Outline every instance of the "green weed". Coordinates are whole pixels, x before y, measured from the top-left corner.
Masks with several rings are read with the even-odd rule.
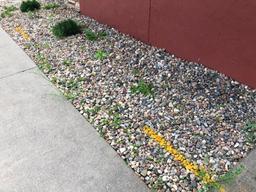
[[[152,191],[158,191],[158,190],[163,188],[164,184],[164,183],[161,177],[159,177],[152,186]]]
[[[140,73],[139,69],[136,68],[132,70],[132,74],[135,76],[141,75],[140,74]]]
[[[42,47],[45,49],[49,49],[50,48],[50,44],[46,42],[42,44]]]
[[[248,121],[243,129],[245,135],[248,142],[252,144],[255,144],[256,142],[256,121],[250,121],[249,123]]]
[[[80,47],[81,51],[85,51],[86,49],[86,47],[84,46],[82,46]]]
[[[62,82],[63,87],[64,86],[69,90],[78,90],[81,85],[81,81],[82,83],[85,79],[81,77],[74,79],[67,79]]]
[[[117,104],[113,106],[108,113],[109,117],[110,115],[109,121],[109,125],[116,129],[120,127],[122,121],[121,120],[120,110],[119,110],[121,106]]]
[[[85,37],[89,40],[91,41],[95,41],[99,39],[107,36],[107,33],[105,31],[101,31],[97,33],[93,32],[91,29],[88,29],[84,30]]]
[[[50,23],[51,22],[54,20],[55,15],[52,13],[47,16],[47,21],[48,19]]]
[[[72,63],[73,62],[67,59],[63,61],[63,64],[66,66],[70,66]]]
[[[100,123],[102,126],[105,125],[107,126],[111,124],[110,120],[106,118],[102,118],[100,121]]]
[[[98,38],[102,38],[107,36],[107,32],[103,31],[98,32],[98,36],[97,34]]]
[[[48,3],[44,5],[43,8],[47,10],[59,8],[57,7],[60,7],[60,5],[56,3]]]
[[[72,102],[77,98],[77,94],[74,92],[68,91],[70,92],[65,92],[64,94],[65,98]]]
[[[233,182],[238,175],[239,175],[244,171],[245,167],[244,165],[241,165],[231,170],[223,175],[220,176],[217,180],[217,182],[224,184],[227,184]]]
[[[66,81],[66,87],[69,89],[77,89],[79,86],[79,82],[75,79],[70,79]]]
[[[51,64],[50,64],[47,62],[43,63],[41,63],[37,66],[39,66],[39,70],[40,68],[44,73],[48,73],[52,71],[52,67]]]
[[[38,65],[39,69],[43,71],[45,73],[50,73],[52,70],[52,66],[48,61],[46,57],[42,54],[38,54],[37,53],[36,58]]]
[[[101,107],[99,106],[95,106],[95,107],[87,109],[85,109],[85,114],[86,112],[89,118],[92,116],[95,116],[101,109]]]
[[[18,9],[16,7],[12,5],[13,6],[5,6],[3,7],[3,11],[0,16],[3,18],[9,17],[13,16],[13,12]]]
[[[58,80],[57,77],[53,77],[55,76],[51,77],[50,81],[54,84],[56,84]]]
[[[198,191],[199,192],[210,192],[219,191],[223,185],[229,184],[235,180],[238,175],[240,175],[245,168],[245,166],[243,165],[241,165],[237,167],[222,175],[217,178],[214,182],[210,183],[204,185],[203,188]],[[204,174],[203,170],[200,174],[199,172],[199,178],[203,178],[206,173],[206,171]]]
[[[147,83],[143,80],[139,81],[137,85],[130,86],[132,87],[130,89],[133,94],[143,94],[145,96],[153,95],[154,93],[153,88],[153,84],[149,83]]]
[[[113,117],[112,126],[115,128],[119,128],[121,124],[121,118],[119,113],[115,113]]]
[[[27,12],[27,14],[29,19],[33,19],[38,18],[38,16],[36,12],[37,11],[31,11]]]
[[[96,33],[89,29],[86,29],[84,32],[85,35],[88,40],[93,41],[97,40],[98,37]]]
[[[103,60],[107,57],[107,53],[105,51],[101,50],[97,50],[95,53],[94,57],[98,60]]]

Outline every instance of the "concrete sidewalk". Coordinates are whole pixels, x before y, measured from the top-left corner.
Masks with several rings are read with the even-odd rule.
[[[102,192],[106,191],[121,192],[143,192],[148,190],[145,184],[129,169],[121,158],[116,153],[98,134],[95,130],[55,88],[41,73],[34,64],[28,57],[9,37],[0,27],[0,192]]]

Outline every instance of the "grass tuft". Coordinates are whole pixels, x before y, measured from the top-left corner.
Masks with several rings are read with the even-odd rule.
[[[105,51],[101,50],[97,50],[95,53],[94,57],[98,60],[103,60],[107,57],[107,53]]]
[[[249,121],[249,123],[248,121],[243,129],[244,135],[245,133],[246,138],[249,143],[254,144],[256,143],[256,121]]]
[[[98,37],[96,33],[89,29],[86,29],[84,32],[85,36],[88,40],[93,41],[97,40]]]
[[[59,8],[57,7],[60,7],[60,5],[56,3],[49,3],[45,4],[43,8],[47,10]]]
[[[222,175],[217,178],[214,182],[205,184],[202,189],[201,189],[197,192],[206,192],[221,191],[219,190],[223,187],[221,186],[232,183],[237,177],[237,176],[241,174],[245,168],[245,166],[243,165],[241,165],[237,167]],[[200,175],[199,176],[200,178]]]
[[[9,17],[13,16],[13,12],[18,9],[16,7],[12,5],[13,6],[5,6],[3,7],[3,11],[0,16],[3,18]]]
[[[89,40],[91,41],[95,41],[102,38],[107,36],[107,33],[105,31],[101,31],[97,33],[92,31],[91,29],[88,29],[84,30],[85,37]]]
[[[149,83],[147,83],[143,80],[140,80],[137,85],[130,86],[132,87],[130,89],[133,94],[143,94],[145,96],[153,95],[154,93],[153,88],[153,84]]]

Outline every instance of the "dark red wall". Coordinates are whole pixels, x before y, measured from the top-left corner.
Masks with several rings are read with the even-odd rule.
[[[215,69],[233,78],[256,89],[256,0],[196,0],[187,1],[181,0],[131,0],[127,1],[121,0],[80,0],[82,14],[91,16],[101,22],[106,23],[116,28],[125,33],[129,33],[139,39],[159,47],[165,48],[169,51],[180,57],[202,63],[209,68]]]
[[[81,12],[86,15],[90,16],[103,23],[105,23],[120,30],[121,31],[132,35],[143,41],[147,42],[148,40],[149,18],[148,20],[149,12],[150,0],[126,0],[128,1],[122,0],[80,0]]]

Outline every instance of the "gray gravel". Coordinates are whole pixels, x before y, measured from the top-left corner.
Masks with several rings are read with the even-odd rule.
[[[215,71],[206,68],[200,64],[186,61],[164,51],[147,45],[119,32],[88,17],[81,16],[74,10],[63,6],[55,10],[41,10],[34,15],[24,14],[16,11],[14,16],[0,20],[0,24],[39,66],[50,79],[97,130],[144,181],[149,187],[162,191],[175,191],[179,192],[196,191],[202,187],[202,183],[192,174],[188,172],[156,143],[143,133],[142,127],[146,124],[150,125],[157,132],[162,135],[189,159],[201,165],[205,165],[214,175],[218,176],[230,170],[239,160],[247,155],[254,145],[247,142],[245,135],[242,129],[247,121],[254,121],[256,114],[256,91],[249,88]],[[82,34],[59,40],[54,37],[51,32],[51,26],[65,18],[73,18],[86,27],[96,32],[105,31],[108,35],[96,41],[89,41]],[[130,88],[142,80],[153,85],[153,95],[133,94]],[[18,26],[22,26],[27,33],[32,37],[31,41],[24,40],[14,29]],[[104,50],[108,56],[102,60],[98,60],[94,57],[96,50]]]

